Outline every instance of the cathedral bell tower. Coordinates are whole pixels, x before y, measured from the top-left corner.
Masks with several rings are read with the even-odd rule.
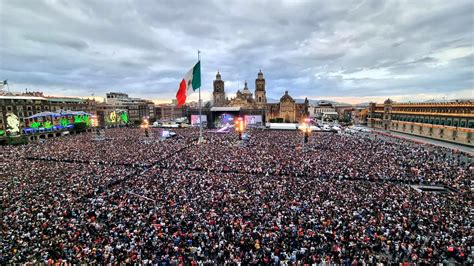
[[[264,79],[262,71],[260,70],[258,73],[257,79],[255,81],[255,102],[257,107],[260,108],[265,108],[267,102],[265,86],[265,79]]]
[[[214,106],[223,106],[225,103],[225,97],[224,82],[221,78],[219,71],[218,71],[216,75],[216,79],[213,82],[213,98]]]

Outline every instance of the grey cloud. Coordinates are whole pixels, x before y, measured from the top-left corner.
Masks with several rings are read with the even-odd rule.
[[[430,93],[463,90],[473,87],[474,68],[472,54],[461,55],[445,62],[434,56],[454,48],[473,49],[474,6],[471,1],[329,1],[181,1],[94,1],[90,0],[68,1],[23,1],[6,0],[0,2],[0,78],[9,79],[12,88],[35,87],[51,94],[69,92],[75,95],[104,94],[109,90],[121,90],[139,97],[160,98],[174,98],[178,81],[195,62],[197,48],[202,51],[203,89],[210,90],[215,73],[219,69],[225,81],[247,80],[252,90],[258,69],[262,69],[267,80],[268,97],[279,98],[286,88],[295,97],[302,95],[318,98],[326,96],[387,96],[391,94]],[[356,78],[347,77],[368,70],[383,71],[387,75]],[[234,93],[236,89],[228,87],[228,93]]]
[[[84,41],[76,39],[71,38],[66,36],[52,35],[45,36],[43,35],[36,35],[36,36],[28,34],[24,34],[25,39],[29,40],[46,44],[50,44],[72,48],[78,50],[84,50],[88,48],[88,44]]]

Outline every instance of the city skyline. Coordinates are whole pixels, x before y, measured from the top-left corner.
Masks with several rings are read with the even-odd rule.
[[[225,83],[226,92],[231,96],[247,81],[252,92],[257,71],[261,68],[267,81],[268,98],[279,99],[287,89],[294,98],[322,99],[348,103],[381,102],[388,97],[398,101],[415,101],[468,98],[473,98],[474,34],[469,26],[474,24],[473,5],[470,1],[445,2],[429,1],[423,3],[366,1],[362,3],[345,1],[339,3],[320,1],[313,3],[287,1],[254,3],[237,1],[224,3],[205,1],[197,4],[133,1],[104,2],[28,1],[1,1],[0,6],[1,23],[0,32],[0,79],[8,79],[13,91],[43,91],[48,95],[101,96],[110,91],[119,91],[160,102],[171,101],[176,93],[180,79],[197,59],[197,48],[202,52],[202,91],[204,100],[211,100],[212,82],[218,69]],[[190,101],[198,100],[196,94],[190,97]]]

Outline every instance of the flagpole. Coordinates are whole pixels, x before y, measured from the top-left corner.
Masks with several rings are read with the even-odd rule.
[[[198,143],[199,145],[202,141],[202,108],[201,91],[201,85],[199,88],[199,113],[200,129]],[[198,49],[198,61],[200,64],[200,52]]]

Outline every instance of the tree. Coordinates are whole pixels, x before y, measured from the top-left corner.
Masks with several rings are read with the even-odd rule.
[[[19,136],[17,137],[9,137],[7,141],[7,144],[12,145],[23,145],[28,143],[28,139],[24,136]]]
[[[80,132],[82,132],[86,131],[87,126],[85,122],[81,122],[79,123],[75,123],[74,125],[74,129],[75,129]]]

